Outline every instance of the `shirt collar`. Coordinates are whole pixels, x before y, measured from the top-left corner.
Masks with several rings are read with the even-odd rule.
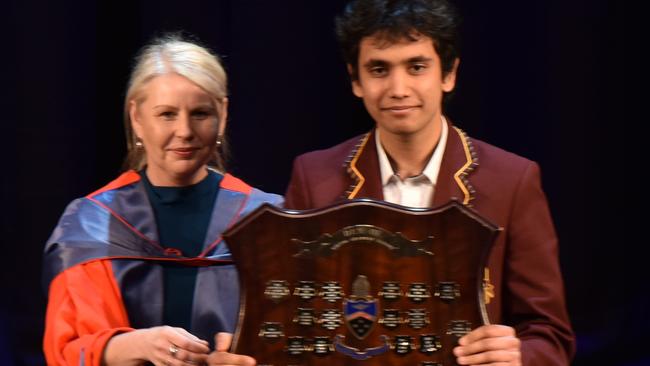
[[[441,116],[442,125],[440,138],[429,161],[423,170],[421,175],[425,176],[435,186],[439,173],[443,155],[446,145],[448,133],[448,127],[446,118]],[[386,186],[388,184],[394,179],[399,179],[395,173],[392,167],[385,151],[380,141],[380,130],[375,130],[375,141],[378,154],[380,169],[382,186]]]

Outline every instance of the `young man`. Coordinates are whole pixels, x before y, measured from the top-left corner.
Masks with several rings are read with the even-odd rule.
[[[457,17],[450,4],[443,0],[355,0],[337,20],[337,32],[352,81],[352,92],[361,99],[376,125],[374,130],[326,150],[311,152],[296,158],[286,197],[286,207],[300,209],[323,207],[339,200],[367,197],[415,207],[435,207],[457,198],[503,229],[493,247],[486,272],[494,288],[488,307],[489,316],[493,324],[479,327],[460,339],[454,352],[460,365],[568,365],[574,353],[574,339],[565,308],[562,280],[557,255],[557,241],[545,196],[541,187],[539,168],[536,163],[469,137],[442,115],[443,98],[454,89],[459,60],[457,49]]]

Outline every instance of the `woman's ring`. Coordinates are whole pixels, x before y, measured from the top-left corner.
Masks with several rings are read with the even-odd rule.
[[[177,346],[172,343],[169,347],[169,351],[172,357],[176,358],[176,354],[177,354],[179,350]]]

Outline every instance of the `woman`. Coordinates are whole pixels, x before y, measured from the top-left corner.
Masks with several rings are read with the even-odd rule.
[[[227,353],[237,318],[239,293],[237,277],[228,249],[221,239],[221,233],[238,219],[264,202],[281,204],[281,196],[264,193],[227,174],[223,174],[222,153],[227,114],[226,75],[217,57],[198,45],[170,36],[143,48],[131,76],[125,100],[125,123],[128,149],[127,166],[129,170],[103,188],[70,203],[45,248],[44,273],[49,289],[44,348],[48,364],[67,365],[126,365],[150,362],[156,365],[213,364],[255,364],[251,357]]]

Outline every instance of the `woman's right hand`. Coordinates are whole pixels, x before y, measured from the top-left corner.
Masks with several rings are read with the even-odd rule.
[[[103,365],[138,365],[145,361],[150,362],[157,366],[176,366],[204,364],[210,351],[208,342],[200,339],[182,328],[166,326],[159,326],[150,328],[140,329],[114,336],[107,344],[103,357]]]

